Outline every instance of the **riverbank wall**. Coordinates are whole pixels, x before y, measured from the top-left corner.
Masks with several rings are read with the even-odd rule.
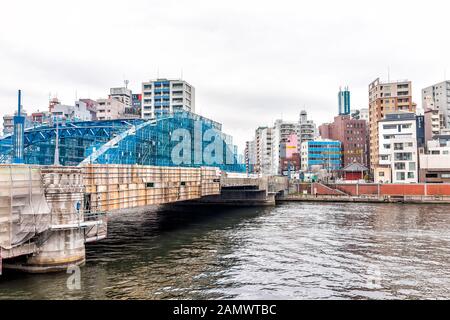
[[[360,184],[350,184],[346,183],[338,184],[306,183],[308,184],[292,184],[290,185],[288,194],[277,198],[278,201],[316,201],[339,202],[392,202],[415,203],[450,203],[450,184],[372,184],[368,183]]]

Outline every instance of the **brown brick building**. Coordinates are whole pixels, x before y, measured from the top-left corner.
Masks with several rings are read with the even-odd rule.
[[[334,123],[324,124],[319,127],[320,136],[325,139],[339,140],[342,144],[342,159],[343,167],[356,162],[366,166],[368,165],[368,133],[367,122],[364,120],[360,120],[352,119],[350,115],[341,115],[334,118]]]

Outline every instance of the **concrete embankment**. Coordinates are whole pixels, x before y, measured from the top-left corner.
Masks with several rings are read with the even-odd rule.
[[[309,195],[296,194],[292,195],[277,197],[276,202],[297,202],[301,201],[310,202],[343,202],[366,203],[400,203],[423,204],[450,204],[450,197],[440,196],[385,196],[381,197],[361,196],[349,196],[317,195]]]

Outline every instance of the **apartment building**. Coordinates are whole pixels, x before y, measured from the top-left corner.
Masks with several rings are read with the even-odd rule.
[[[427,153],[423,154],[420,154],[420,164],[419,181],[423,183],[450,183],[450,136],[448,136],[448,139],[437,140],[428,141],[427,146]]]
[[[319,128],[320,138],[340,141],[342,145],[342,164],[344,167],[356,162],[361,164],[367,167],[368,161],[368,137],[367,122],[364,120],[358,120],[354,119],[349,115],[340,115],[335,117],[333,123],[322,124]]]
[[[273,164],[273,154],[272,156],[273,148],[273,138],[272,140],[273,132],[273,128],[267,127],[259,127],[255,133],[255,142],[256,156],[255,173],[266,175],[276,175]]]
[[[425,136],[425,142],[432,141],[434,136],[439,135],[443,127],[443,121],[444,119],[442,115],[439,110],[427,109],[424,113]]]
[[[110,98],[105,99],[98,99],[97,102],[98,103],[97,108],[97,112],[96,116],[97,120],[112,120],[121,119],[125,118],[125,114],[127,105],[116,99]]]
[[[36,125],[48,124],[51,123],[52,119],[51,118],[51,113],[46,111],[42,112],[41,112],[38,111],[31,114],[31,122]]]
[[[282,174],[281,162],[282,154],[282,145],[287,142],[292,134],[297,134],[298,123],[294,122],[290,122],[281,120],[276,120],[272,131],[273,137],[273,142],[272,146],[273,148],[272,152],[273,160],[272,159],[273,167],[273,172],[278,174]]]
[[[442,122],[444,128],[450,129],[450,81],[444,81],[428,87],[422,90],[422,105],[424,110],[429,109],[439,111],[443,118],[443,124]]]
[[[12,134],[14,130],[14,115],[4,115],[3,118],[3,135],[5,135]]]
[[[311,171],[314,166],[319,167],[328,171],[336,171],[342,169],[341,154],[341,142],[325,139],[317,139],[313,141],[305,141],[301,143],[301,170],[305,172]]]
[[[78,101],[84,102],[86,105],[87,110],[90,112],[92,120],[97,120],[97,110],[98,102],[94,100],[88,98],[86,99],[81,99]]]
[[[245,159],[246,171],[247,173],[251,173],[255,172],[256,156],[257,158],[256,151],[256,143],[253,139],[252,141],[247,141],[245,146],[244,155]]]
[[[415,113],[417,105],[412,102],[412,86],[410,81],[406,80],[390,82],[381,82],[379,78],[378,78],[369,85],[369,142],[370,166],[373,171],[379,164],[379,152],[380,148],[379,141],[379,127],[378,122],[384,118],[388,113],[409,112]]]
[[[417,137],[417,122],[415,113],[395,113],[391,114],[386,114],[385,119],[378,121],[379,145],[379,149],[377,153],[379,157],[378,163],[374,170],[374,179],[376,183],[417,183],[418,179],[418,160]]]
[[[158,79],[142,83],[142,118],[147,119],[153,118],[179,111],[184,111],[195,112],[195,88],[185,81],[181,80]]]
[[[312,120],[308,120],[308,116],[306,111],[303,109],[300,113],[299,122],[297,132],[298,140],[299,144],[298,148],[301,149],[301,144],[306,141],[311,141],[317,138],[318,134],[317,126],[316,125]]]
[[[129,89],[125,87],[121,87],[117,88],[111,88],[109,98],[115,99],[130,107],[132,106],[132,102],[133,100],[132,95],[132,91]]]
[[[52,118],[57,118],[61,120],[70,121],[91,121],[92,117],[90,112],[87,107],[86,103],[80,101],[76,101],[74,106],[70,105],[57,104],[53,106],[51,110],[51,114]]]
[[[365,122],[369,123],[369,109],[367,108],[363,108],[359,110],[359,119],[362,120],[367,121]]]
[[[281,144],[280,151],[279,171],[281,175],[287,176],[291,176],[299,172],[301,168],[300,165],[300,153],[298,149],[298,140],[297,133],[293,132],[283,140]]]

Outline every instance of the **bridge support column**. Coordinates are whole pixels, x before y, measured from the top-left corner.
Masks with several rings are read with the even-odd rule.
[[[77,265],[81,265],[85,263],[85,245],[84,236],[80,230],[71,229],[71,230],[52,231],[48,239],[45,239],[45,243],[40,247],[38,252],[28,258],[25,264],[17,268],[27,272],[36,273],[40,273],[64,271],[70,266]]]
[[[79,225],[84,222],[83,203],[84,188],[81,169],[77,168],[63,167],[47,167],[42,169],[42,175],[46,199],[51,211],[49,229],[42,234],[37,241],[38,248],[37,252],[27,259],[24,264],[16,268],[24,271],[37,273],[61,271],[66,270],[69,266],[85,264],[85,242],[84,229]]]

